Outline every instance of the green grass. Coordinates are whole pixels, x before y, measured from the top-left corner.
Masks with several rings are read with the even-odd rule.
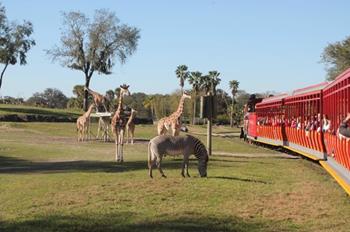
[[[119,165],[114,162],[114,144],[95,141],[76,143],[74,123],[0,123],[0,223],[0,231],[147,231],[345,231],[350,231],[350,202],[348,196],[318,164],[302,159],[289,159],[275,152],[242,143],[234,136],[227,138],[215,137],[213,143],[214,153],[222,151],[243,154],[254,154],[254,156],[211,156],[208,167],[208,178],[199,178],[195,160],[191,160],[190,169],[191,178],[182,178],[180,174],[181,158],[166,157],[163,164],[164,171],[169,178],[162,179],[156,169],[152,180],[146,175],[147,143],[143,142],[125,146],[125,164]],[[156,134],[155,126],[137,126],[136,131],[136,138],[148,139]],[[218,133],[231,132],[230,128],[217,127],[213,131]],[[198,133],[204,133],[206,128],[196,127],[189,130]]]

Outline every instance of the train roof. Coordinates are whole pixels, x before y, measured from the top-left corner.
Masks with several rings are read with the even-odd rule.
[[[271,97],[265,98],[264,98],[260,104],[272,102],[277,101],[283,100],[282,99],[287,97],[288,96],[290,95],[287,93],[281,93],[283,94],[279,94]]]
[[[304,88],[297,89],[293,91],[290,93],[284,93],[274,96],[263,99],[261,103],[259,103],[260,105],[266,103],[278,102],[282,100],[282,99],[289,98],[296,96],[300,96],[305,95],[316,93],[325,88],[325,87],[329,85],[329,82],[324,82],[317,84],[308,86]],[[350,73],[350,68],[349,70],[349,75]]]
[[[304,88],[298,89],[293,91],[292,96],[301,95],[302,95],[314,92],[319,91],[325,88],[329,83],[330,82],[323,82],[321,83],[309,86]]]
[[[349,78],[350,76],[350,68],[346,70],[335,78],[335,80],[329,83],[326,88],[327,89],[344,80],[345,79]]]

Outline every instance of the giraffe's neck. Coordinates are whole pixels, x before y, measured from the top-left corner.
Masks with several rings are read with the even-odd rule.
[[[129,118],[128,123],[127,121],[128,124],[132,122],[133,121],[135,117],[135,113],[132,113]]]
[[[85,117],[89,117],[92,111],[93,107],[94,106],[90,106],[88,110],[84,115]]]
[[[183,112],[184,103],[185,99],[185,97],[181,97],[179,104],[177,109],[174,113],[175,116],[180,117]]]
[[[114,117],[119,117],[119,116],[123,110],[123,96],[121,92],[119,98],[118,102],[118,106],[115,114]]]

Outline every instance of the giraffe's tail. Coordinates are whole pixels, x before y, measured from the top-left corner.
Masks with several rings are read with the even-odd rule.
[[[151,140],[148,145],[148,168],[151,169],[152,167],[152,159],[151,144]]]

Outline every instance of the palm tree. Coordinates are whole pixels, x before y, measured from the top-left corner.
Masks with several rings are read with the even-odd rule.
[[[210,89],[212,94],[215,95],[216,95],[216,86],[220,84],[221,80],[221,79],[217,77],[221,74],[219,72],[214,70],[215,71],[209,71],[209,76],[211,87]]]
[[[175,72],[177,77],[178,79],[179,77],[180,83],[181,91],[183,94],[183,89],[185,81],[188,77],[189,76],[188,67],[185,65],[179,65],[176,70]]]
[[[197,108],[196,102],[197,104],[196,97],[197,95],[200,90],[201,82],[202,73],[197,71],[198,72],[191,72],[188,78],[189,83],[192,85],[192,89],[194,94],[193,103],[193,124],[195,124],[196,112],[196,106]]]
[[[205,75],[201,77],[200,82],[200,90],[202,91],[207,95],[209,95],[209,93],[211,89],[211,81],[209,75]]]
[[[149,109],[151,113],[152,120],[154,120],[154,114],[155,110],[154,107],[155,101],[155,97],[153,95],[149,95],[143,102],[143,106],[147,109]]]
[[[231,112],[230,121],[230,126],[233,127],[233,116],[235,101],[235,97],[237,93],[239,85],[239,82],[236,80],[232,80],[229,82],[229,86],[231,90],[232,98]]]

